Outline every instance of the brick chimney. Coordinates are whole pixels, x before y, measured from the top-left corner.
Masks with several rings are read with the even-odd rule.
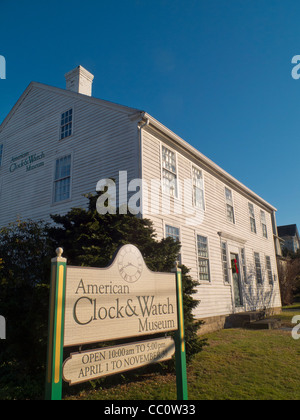
[[[94,77],[91,73],[81,66],[79,66],[72,70],[65,75],[66,83],[66,89],[70,91],[82,94],[89,96],[92,96],[92,85]]]

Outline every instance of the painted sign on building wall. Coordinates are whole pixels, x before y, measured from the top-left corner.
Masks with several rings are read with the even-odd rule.
[[[44,162],[45,156],[44,152],[37,152],[39,153],[34,152],[34,153],[27,152],[21,154],[17,156],[13,156],[11,159],[9,170],[10,173],[13,173],[18,170],[22,168],[24,168],[26,172],[28,172],[38,168],[44,166]]]

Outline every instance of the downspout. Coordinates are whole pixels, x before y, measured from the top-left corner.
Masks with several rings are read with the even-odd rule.
[[[138,123],[139,136],[138,143],[138,149],[139,147],[138,154],[138,167],[139,179],[141,180],[143,179],[142,176],[143,175],[142,170],[142,166],[143,148],[142,129],[147,126],[149,126],[149,118],[147,118],[145,122],[144,119],[141,119]],[[143,218],[143,199],[141,203],[141,208],[142,210],[139,216],[141,218]],[[143,189],[142,192],[141,197],[143,197]]]

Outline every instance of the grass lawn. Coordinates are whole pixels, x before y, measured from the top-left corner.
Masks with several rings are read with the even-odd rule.
[[[293,340],[290,331],[275,330],[271,331],[257,331],[238,329],[228,329],[207,335],[209,346],[196,356],[188,368],[189,400],[226,400],[230,399],[239,400],[300,400],[300,341]],[[142,399],[147,400],[172,400],[176,399],[175,375],[157,375],[154,374],[142,377],[139,381],[108,387],[102,386],[101,390],[83,391],[75,396],[64,397],[67,399],[118,400]],[[285,323],[290,323],[291,317],[298,313],[292,311],[286,316]]]

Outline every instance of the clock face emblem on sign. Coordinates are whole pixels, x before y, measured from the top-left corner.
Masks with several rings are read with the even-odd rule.
[[[118,258],[118,269],[121,276],[125,281],[129,283],[133,283],[137,281],[141,276],[143,268],[143,259],[141,254],[137,248],[131,245],[127,245],[122,248],[119,253]]]

